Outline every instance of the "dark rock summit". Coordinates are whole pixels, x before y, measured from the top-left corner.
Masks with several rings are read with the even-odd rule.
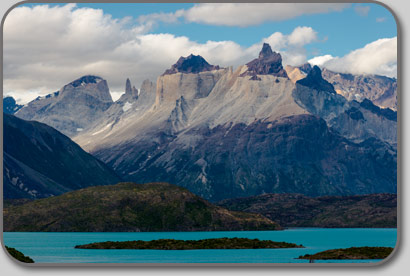
[[[281,55],[279,53],[273,52],[269,44],[264,43],[262,49],[259,54],[259,57],[246,64],[249,69],[240,76],[245,76],[250,75],[248,76],[265,75],[274,75],[274,76],[287,78],[288,77],[286,72],[283,68]],[[251,80],[256,80],[258,79],[252,76]]]
[[[264,43],[262,47],[262,49],[259,54],[259,59],[261,59],[268,58],[274,54],[274,53],[271,48],[269,44],[268,43]]]
[[[333,85],[328,82],[322,78],[322,76],[321,71],[319,67],[315,65],[309,72],[306,78],[300,80],[296,82],[296,83],[310,88],[316,90],[321,91],[325,91],[336,95],[336,91],[334,89]]]
[[[23,105],[21,105],[17,104],[14,98],[9,96],[4,98],[3,99],[3,112],[7,114],[13,114],[15,113],[23,107]]]
[[[74,86],[72,87],[77,87],[85,84],[96,83],[97,83],[103,79],[97,76],[90,75],[86,75],[68,84],[69,85]]]
[[[187,57],[180,57],[176,64],[172,65],[171,68],[166,70],[163,75],[179,73],[198,73],[206,71],[218,70],[221,68],[217,65],[210,65],[204,58],[199,55],[194,55],[192,54]]]

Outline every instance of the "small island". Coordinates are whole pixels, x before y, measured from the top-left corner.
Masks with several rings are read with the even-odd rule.
[[[369,247],[354,247],[343,249],[335,249],[323,251],[312,255],[308,254],[299,257],[298,259],[321,260],[354,260],[377,259],[384,259],[391,254],[394,248],[388,247]]]
[[[74,246],[78,249],[144,249],[167,250],[183,250],[206,249],[267,249],[290,248],[303,248],[303,246],[292,243],[282,242],[278,242],[265,240],[242,238],[215,238],[213,239],[191,240],[162,239],[147,241],[142,241],[142,240],[117,242],[112,241],[92,243],[88,244]]]

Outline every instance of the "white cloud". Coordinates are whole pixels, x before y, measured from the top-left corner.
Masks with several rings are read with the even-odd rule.
[[[309,62],[320,62],[317,64],[334,71],[343,73],[362,74],[372,74],[383,75],[391,77],[397,77],[397,37],[389,38],[380,39],[366,45],[362,48],[353,51],[342,57],[332,57],[328,55],[319,57],[309,60]]]
[[[113,101],[115,101],[119,99],[124,93],[123,91],[118,91],[120,92],[116,91],[110,91]]]
[[[380,18],[376,18],[376,22],[381,23],[386,21],[388,19],[385,17],[378,17]]]
[[[222,66],[236,66],[244,64],[257,57],[263,42],[269,43],[273,50],[281,53],[284,65],[299,65],[306,62],[306,54],[305,45],[319,40],[316,31],[306,26],[298,26],[289,34],[277,32],[246,48],[232,41],[210,41],[199,43],[184,36],[177,36],[170,34],[146,34],[151,17],[145,21],[139,18],[141,24],[133,26],[128,18],[120,20],[112,18],[101,10],[77,7],[73,5],[51,7],[44,5],[32,7],[20,7],[12,10],[5,20],[4,31],[4,94],[13,96],[22,102],[59,90],[62,86],[83,75],[90,74],[99,75],[107,80],[114,97],[118,97],[125,88],[125,78],[129,78],[138,89],[144,79],[149,79],[155,82],[157,76],[161,74],[181,57],[192,53],[202,55],[209,63]],[[341,58],[337,57],[321,61],[331,69],[346,72],[361,72],[394,75],[396,68],[396,39],[388,39],[372,43]],[[159,14],[155,20],[169,15]],[[184,12],[178,11],[175,16],[179,16]],[[173,22],[171,17],[165,20]]]
[[[322,56],[318,56],[313,58],[307,61],[312,65],[316,65],[321,66],[328,61],[334,59],[334,57],[330,55],[326,55]]]
[[[18,104],[25,104],[40,96],[42,96],[45,94],[40,91],[42,90],[36,90],[34,91],[25,91],[24,93],[20,92],[12,91],[4,92],[3,97],[5,97],[10,96],[14,98]]]
[[[157,26],[159,22],[167,23],[169,24],[173,23],[177,23],[179,22],[179,18],[183,16],[184,10],[179,10],[174,13],[155,13],[144,15],[139,16],[137,20],[140,24],[139,29],[140,32],[147,32],[154,28],[153,27]]]
[[[367,16],[370,10],[370,6],[364,6],[356,5],[354,8],[355,11],[358,15],[363,16]]]
[[[138,88],[144,79],[148,78],[155,82],[157,76],[161,74],[181,57],[192,53],[202,55],[208,62],[222,66],[236,66],[244,64],[257,57],[263,42],[268,42],[274,50],[281,52],[285,64],[298,65],[306,61],[306,53],[302,45],[316,41],[316,32],[310,27],[298,27],[290,34],[276,33],[245,49],[233,41],[208,41],[204,43],[195,42],[184,36],[177,36],[170,34],[146,34],[147,22],[139,18],[141,25],[131,26],[129,18],[117,20],[97,9],[81,8],[71,5],[51,7],[44,5],[32,7],[20,7],[13,10],[6,18],[4,29],[4,92],[16,96],[24,92],[24,96],[17,97],[20,102],[25,102],[38,96],[57,91],[65,84],[85,74],[95,74],[107,79],[111,91],[118,91],[112,95],[117,96],[124,90],[126,77],[130,78],[133,84]],[[169,15],[159,14],[148,19],[161,17]]]
[[[310,27],[298,27],[294,29],[294,30],[289,36],[288,38],[289,44],[294,45],[303,45],[311,43],[317,40],[317,32],[315,31]]]
[[[264,22],[281,21],[297,17],[302,15],[309,14],[327,13],[336,11],[340,11],[350,6],[349,4],[309,3],[204,3],[202,4],[198,4],[184,12],[184,16],[187,21],[213,25],[236,26],[240,26],[242,27],[260,24]]]
[[[64,84],[85,74],[102,74],[116,71],[105,68],[113,64],[117,67],[121,61],[121,57],[117,57],[113,54],[113,50],[136,37],[138,33],[135,29],[127,27],[127,18],[123,20],[112,19],[110,15],[104,14],[102,10],[85,8],[77,9],[75,5],[69,3],[68,5],[51,7],[46,5],[32,7],[19,7],[12,10],[5,20],[4,27],[4,91],[10,93],[25,92],[31,94],[33,99],[39,94],[50,93],[57,90]],[[119,74],[127,72],[121,68],[115,68]]]

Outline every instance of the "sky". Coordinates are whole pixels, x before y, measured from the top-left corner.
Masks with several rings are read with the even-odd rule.
[[[374,74],[397,77],[397,30],[394,18],[389,11],[380,5],[368,3],[360,4],[335,3],[331,4],[317,3],[313,4],[297,3],[246,3],[160,4],[156,3],[110,4],[25,4],[13,9],[5,19],[3,44],[4,96],[11,95],[20,103],[26,103],[40,95],[44,95],[57,91],[64,85],[84,75],[90,74],[100,76],[107,80],[114,100],[124,92],[126,78],[130,78],[132,83],[138,88],[145,79],[153,81],[181,57],[191,54],[202,55],[210,64],[237,67],[256,58],[264,42],[270,43],[272,49],[282,55],[284,65],[299,65],[308,62],[339,72],[357,74]]]

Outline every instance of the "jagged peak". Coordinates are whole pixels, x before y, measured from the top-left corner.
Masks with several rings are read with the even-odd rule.
[[[267,43],[263,43],[262,49],[259,54],[259,59],[262,59],[270,56],[274,54],[274,53],[271,48],[269,44]]]
[[[218,70],[221,68],[217,65],[212,65],[207,62],[202,56],[190,54],[189,56],[185,57],[181,56],[175,64],[171,66],[171,68],[166,70],[163,75],[179,73],[198,73],[206,71]]]
[[[77,87],[86,84],[94,83],[98,83],[103,80],[101,77],[92,75],[85,75],[75,80],[68,84],[74,87]]]
[[[258,57],[250,62],[246,64],[248,68],[248,70],[240,75],[243,76],[251,76],[255,79],[258,79],[253,76],[259,75],[275,75],[273,76],[288,78],[287,74],[282,65],[282,58],[280,54],[273,51],[268,43],[264,43]]]
[[[131,89],[131,83],[129,78],[127,78],[126,81],[126,91],[129,89]]]
[[[336,95],[336,91],[334,89],[333,85],[326,81],[322,76],[321,70],[316,64],[310,71],[306,77],[306,78],[299,80],[295,83],[317,90],[320,91],[325,91]]]
[[[138,98],[138,89],[134,87],[136,86],[131,86],[131,82],[129,78],[126,79],[125,94],[135,98]]]

